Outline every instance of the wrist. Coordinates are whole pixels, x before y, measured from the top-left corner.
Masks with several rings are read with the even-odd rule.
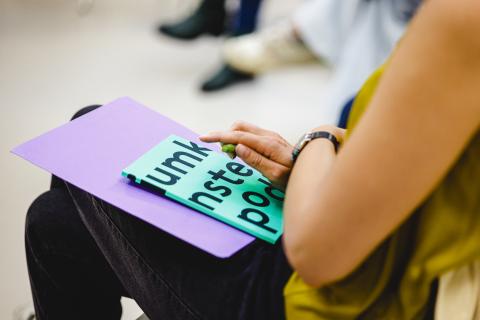
[[[337,140],[340,145],[343,141],[343,138],[345,134],[345,130],[335,126],[331,125],[322,125],[311,130],[310,132],[323,131],[331,133]]]
[[[322,131],[315,131],[307,133],[302,136],[297,144],[296,144],[292,153],[292,160],[294,163],[301,152],[306,146],[315,141],[319,140],[324,141],[330,144],[336,154],[339,146],[339,142],[336,136],[332,132],[328,131],[320,130]]]
[[[327,150],[332,151],[335,155],[337,152],[337,150],[335,146],[330,140],[324,139],[314,139],[316,140],[312,140],[305,148],[306,150],[309,146],[310,147],[314,146],[315,149],[320,149],[323,151]]]
[[[317,139],[310,142],[304,149],[298,157],[296,162],[305,162],[306,159],[308,162],[312,161],[317,164],[322,164],[322,170],[327,168],[330,163],[336,158],[336,152],[334,147],[332,143],[325,139]]]

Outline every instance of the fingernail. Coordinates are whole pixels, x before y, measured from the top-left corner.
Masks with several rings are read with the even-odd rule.
[[[236,155],[242,157],[245,153],[245,148],[244,146],[239,144],[239,145],[236,146],[235,151]]]

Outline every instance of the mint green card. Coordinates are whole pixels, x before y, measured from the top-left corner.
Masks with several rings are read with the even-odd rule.
[[[273,244],[281,235],[283,231],[283,221],[282,210],[284,195],[280,190],[273,188],[268,180],[251,167],[229,159],[226,155],[221,154],[178,136],[171,135],[142,156],[129,166],[123,170],[122,175],[141,185],[161,193],[167,197],[179,202],[266,241]]]

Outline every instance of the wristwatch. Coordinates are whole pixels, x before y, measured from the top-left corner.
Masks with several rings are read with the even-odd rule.
[[[292,153],[292,159],[294,163],[300,153],[310,141],[311,141],[318,138],[322,138],[327,139],[333,143],[335,150],[335,152],[337,152],[339,144],[339,143],[335,136],[329,132],[325,131],[319,131],[315,132],[312,132],[304,134],[299,140],[297,144],[295,146]]]

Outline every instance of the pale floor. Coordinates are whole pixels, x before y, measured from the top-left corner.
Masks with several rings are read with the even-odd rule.
[[[182,123],[200,133],[229,126],[236,119],[247,120],[278,131],[293,142],[305,130],[334,119],[330,111],[322,109],[327,73],[318,66],[297,67],[272,73],[253,82],[217,94],[205,95],[198,92],[197,85],[219,62],[218,47],[221,39],[203,38],[192,43],[179,43],[159,36],[154,32],[158,22],[180,15],[192,5],[192,1],[130,0],[97,0],[93,9],[87,16],[77,15],[75,0],[0,0],[0,164],[2,175],[0,210],[0,319],[12,319],[13,308],[31,301],[24,253],[23,230],[26,211],[32,200],[48,188],[49,174],[8,153],[12,147],[63,123],[80,107],[95,103],[105,103],[122,96],[129,96]],[[265,5],[264,20],[273,20],[283,15],[287,15],[298,1],[270,0]],[[127,302],[124,319],[133,319],[141,311],[131,302]]]

